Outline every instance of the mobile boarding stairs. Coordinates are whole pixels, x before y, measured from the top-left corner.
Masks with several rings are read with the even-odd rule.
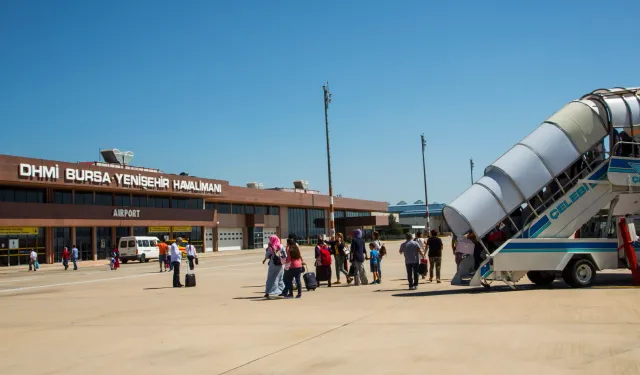
[[[640,248],[632,246],[637,238],[633,223],[626,224],[625,216],[640,214],[640,142],[640,88],[616,88],[597,90],[571,102],[542,123],[539,127],[486,168],[484,176],[443,209],[443,214],[454,235],[461,236],[473,232],[479,240],[499,228],[511,235],[491,253],[487,241],[479,241],[483,248],[482,260],[476,271],[474,255],[468,256],[460,264],[458,272],[452,281],[453,285],[487,286],[494,280],[501,280],[514,289],[516,283],[526,275],[536,284],[550,284],[560,275],[570,286],[581,287],[592,285],[597,270],[627,268],[632,270],[634,284],[640,283],[640,271],[637,264]],[[614,217],[620,217],[618,239],[572,239],[575,232],[601,210],[607,208],[609,215],[607,233]],[[626,142],[616,142],[618,130],[629,136]],[[608,153],[605,147],[605,141],[609,142]]]

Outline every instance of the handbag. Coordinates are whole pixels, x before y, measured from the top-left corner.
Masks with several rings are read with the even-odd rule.
[[[199,265],[199,259],[197,256],[195,259],[195,264],[198,265]]]
[[[36,271],[38,268],[39,270],[39,263],[36,259],[35,266]]]
[[[351,277],[353,277],[357,275],[358,273],[358,271],[355,265],[356,264],[351,264],[348,275]]]

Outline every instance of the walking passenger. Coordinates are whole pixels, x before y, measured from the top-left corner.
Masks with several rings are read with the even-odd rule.
[[[176,242],[171,245],[170,250],[171,264],[174,272],[173,277],[173,288],[179,287],[183,287],[180,281],[180,267],[182,255],[181,251],[178,245],[183,240],[179,237]]]
[[[303,271],[303,266],[307,264],[305,264],[298,245],[294,242],[289,248],[287,257],[285,262],[289,265],[289,269],[285,281],[286,287],[286,291],[285,298],[293,298],[293,280],[295,279],[297,286],[298,293],[296,298],[302,298],[302,290],[301,275]]]
[[[164,267],[164,272],[168,271],[169,265],[168,267],[169,262],[167,261],[168,251],[168,246],[165,241],[163,241],[158,243],[159,253],[159,262],[160,272],[163,272],[163,265]]]
[[[373,280],[372,284],[380,284],[379,274],[379,270],[378,265],[379,267],[380,254],[378,250],[376,250],[376,246],[373,242],[369,244],[370,252],[369,256],[370,262],[370,270],[373,275]]]
[[[292,235],[288,235],[287,244],[285,250],[286,255],[284,267],[284,272],[283,276],[284,284],[284,288],[280,296],[284,297],[288,296],[289,292],[287,281],[290,274],[290,251],[291,247],[295,244],[295,240],[292,237]]]
[[[404,255],[407,274],[407,278],[409,286],[409,290],[413,290],[417,289],[419,280],[418,275],[418,268],[420,257],[424,258],[424,254],[417,242],[413,240],[413,235],[410,233],[406,233],[406,241],[401,245],[399,253]]]
[[[455,246],[453,248],[457,269],[459,269],[461,263],[464,258],[472,254],[473,254],[474,245],[472,241],[465,236],[456,236]]]
[[[372,233],[372,237],[375,248],[379,253],[379,257],[377,265],[378,271],[378,279],[380,282],[382,273],[381,272],[381,262],[383,258],[386,254],[386,249],[382,243],[379,239],[379,234],[376,230]],[[380,283],[379,281],[378,284]]]
[[[430,264],[429,283],[433,281],[434,271],[435,266],[437,284],[442,282],[440,277],[441,273],[442,252],[443,244],[441,239],[437,236],[437,231],[432,229],[431,233],[431,237],[427,239],[426,247],[428,251],[428,255]]]
[[[481,239],[478,239],[474,232],[470,232],[467,236],[467,238],[473,242],[474,246],[473,254],[474,258],[474,269],[477,270],[482,262],[483,258],[484,251],[484,247],[482,245]]]
[[[64,247],[62,255],[62,261],[65,271],[68,270],[69,264],[70,254],[67,247]]]
[[[281,244],[280,240],[276,235],[272,235],[269,239],[269,244],[267,248],[263,264],[268,260],[268,272],[265,290],[265,298],[269,299],[271,295],[280,295],[284,290],[284,270],[283,268],[286,257],[286,253]]]
[[[355,269],[355,285],[358,286],[361,284],[367,285],[368,281],[366,273],[364,267],[364,263],[367,258],[367,255],[364,242],[362,239],[362,231],[358,228],[353,234],[353,236],[350,248],[350,260],[352,265]]]
[[[191,244],[191,240],[189,240],[188,244],[186,247],[186,252],[188,260],[189,268],[189,269],[193,271],[195,267],[194,262],[194,261],[197,257],[196,247]]]
[[[78,270],[77,262],[78,258],[78,250],[75,244],[74,246],[73,244],[71,254],[71,259],[73,263],[74,267],[74,271],[77,270]]]
[[[419,245],[422,252],[426,254],[426,249],[425,240],[423,239],[423,235],[421,231],[418,231],[416,234],[415,242]],[[423,276],[422,274],[422,279],[425,279],[426,278],[426,274],[424,274]],[[424,257],[421,257],[420,260],[425,259]]]
[[[118,269],[120,265],[119,254],[119,250],[117,246],[114,246],[112,251],[113,263],[113,270],[117,270]]]
[[[343,237],[342,233],[338,233],[335,240],[331,244],[335,260],[335,267],[337,279],[335,283],[337,285],[341,284],[340,278],[342,272],[345,276],[349,285],[353,279],[348,275],[348,272],[345,266],[346,259],[345,246]]]
[[[38,267],[37,252],[34,250],[33,249],[30,253],[29,262],[29,271],[31,271],[33,267],[33,272],[37,271]]]

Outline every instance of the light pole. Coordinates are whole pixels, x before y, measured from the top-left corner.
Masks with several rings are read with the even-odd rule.
[[[328,107],[331,102],[331,94],[328,89],[328,82],[323,86],[324,98],[324,105],[325,121],[326,133],[328,173],[329,197],[329,205],[330,227],[330,237],[335,237],[335,228],[334,205],[333,201],[332,180],[331,168],[330,149],[329,133],[328,116]]]
[[[430,216],[428,204],[427,184],[426,173],[425,153],[426,145],[426,141],[423,134],[421,135],[422,157],[423,164],[424,184],[425,197],[426,215],[426,228],[427,236],[431,233],[430,223]]]
[[[472,158],[470,158],[470,164],[471,180],[471,184],[472,186],[474,182],[473,175],[474,163]]]

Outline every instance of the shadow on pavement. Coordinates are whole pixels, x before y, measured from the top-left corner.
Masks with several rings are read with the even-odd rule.
[[[466,287],[462,286],[457,289],[435,290],[413,291],[400,294],[393,294],[394,297],[423,297],[449,295],[466,294],[491,293],[544,290],[561,290],[574,289],[560,280],[556,280],[553,284],[546,286],[540,286],[533,284],[517,284],[517,290],[512,290],[505,284],[498,281],[494,281],[489,289],[481,287]],[[590,290],[611,289],[640,289],[640,286],[635,286],[631,285],[632,278],[630,274],[614,274],[598,273],[597,277],[592,287],[576,289],[586,291]],[[421,286],[425,287],[424,282]],[[386,290],[378,290],[382,292]]]
[[[261,300],[259,299],[265,300],[265,298],[263,297],[234,297],[233,300]]]
[[[172,289],[174,288],[170,286],[168,287],[155,287],[143,288],[143,290],[155,290],[168,289]]]
[[[241,288],[264,288],[265,285],[258,285],[256,286],[241,286]]]
[[[450,295],[469,294],[486,293],[497,292],[501,292],[512,291],[507,286],[503,287],[495,287],[490,289],[486,289],[482,287],[478,288],[469,288],[453,289],[441,290],[413,291],[405,293],[399,294],[393,294],[392,297],[424,297],[435,296]]]

